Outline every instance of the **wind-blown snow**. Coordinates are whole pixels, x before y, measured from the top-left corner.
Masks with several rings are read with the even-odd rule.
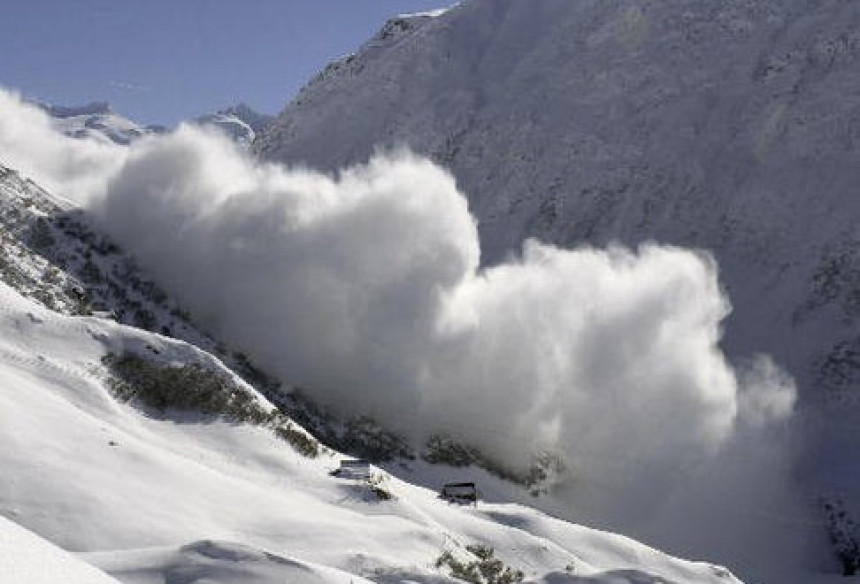
[[[57,193],[80,200],[95,193],[104,185],[105,177],[115,171],[122,162],[124,149],[114,144],[87,139],[78,140],[65,136],[59,140],[60,134],[47,113],[36,106],[23,106],[19,95],[5,91],[0,92],[0,162],[32,177],[38,177],[44,187]]]
[[[519,256],[487,270],[479,269],[479,245],[475,223],[450,173],[407,153],[385,154],[333,176],[252,161],[221,136],[185,126],[169,136],[143,139],[129,147],[107,150],[50,133],[43,118],[6,94],[0,102],[0,120],[23,120],[0,124],[4,161],[25,171],[85,203],[105,228],[135,255],[206,327],[252,354],[258,362],[287,381],[304,385],[318,399],[347,411],[366,412],[419,440],[442,429],[514,465],[524,465],[533,453],[546,448],[564,455],[572,471],[564,492],[597,519],[646,523],[675,516],[671,504],[688,496],[703,475],[714,479],[709,492],[723,495],[723,484],[710,464],[739,456],[748,481],[782,480],[779,461],[765,478],[743,461],[744,443],[766,441],[771,426],[791,414],[794,386],[771,362],[755,367],[744,385],[719,349],[721,323],[730,307],[720,288],[716,265],[707,253],[648,243],[633,251],[617,246],[566,250],[530,241]],[[674,533],[700,528],[677,520]],[[56,156],[83,162],[57,166]]]

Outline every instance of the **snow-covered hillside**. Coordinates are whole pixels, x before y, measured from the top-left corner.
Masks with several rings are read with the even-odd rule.
[[[112,579],[92,566],[14,523],[0,515],[0,575],[4,582],[35,584],[53,584],[60,582],[67,584],[118,584],[117,580]]]
[[[378,468],[372,484],[330,476],[342,457],[326,449],[308,458],[278,432],[270,420],[240,422],[231,412],[239,394],[263,412],[273,407],[217,360],[194,346],[95,317],[65,316],[44,308],[0,283],[0,403],[0,465],[5,479],[0,483],[0,514],[71,552],[87,552],[79,556],[125,582],[359,582],[359,575],[375,581],[442,581],[470,565],[517,582],[516,569],[531,581],[737,582],[726,570],[708,564],[679,561],[622,537],[568,524],[519,505],[482,503],[475,507],[459,507],[438,499],[435,492],[399,481]],[[32,537],[2,520],[3,582],[31,582],[32,555],[66,561],[58,552],[40,548]],[[158,388],[143,381],[190,367],[219,384],[179,385]],[[151,366],[148,377],[125,377],[104,358],[107,354],[130,356]],[[74,583],[110,581],[69,562],[69,572],[50,572]],[[209,391],[199,403],[228,405],[220,412],[189,405],[188,391]],[[167,402],[150,401],[154,390]]]

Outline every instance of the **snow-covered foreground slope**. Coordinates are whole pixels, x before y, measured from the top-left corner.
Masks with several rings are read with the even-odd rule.
[[[168,409],[163,415],[116,399],[101,358],[107,353],[132,353],[164,365],[194,363],[232,379],[239,388],[253,392],[211,356],[187,344],[97,318],[63,316],[43,308],[0,283],[0,422],[1,514],[67,550],[86,553],[80,556],[125,582],[357,582],[355,575],[378,581],[442,581],[450,571],[436,562],[446,552],[465,563],[477,559],[465,546],[478,544],[492,547],[496,557],[531,580],[549,581],[737,582],[727,571],[708,564],[680,561],[625,538],[569,524],[519,505],[495,503],[468,507],[452,506],[438,499],[434,492],[396,480],[379,470],[377,487],[393,497],[382,498],[367,484],[329,476],[341,457],[328,451],[316,458],[305,458],[266,428]],[[32,582],[9,572],[0,575],[2,582]],[[254,398],[261,407],[271,407],[259,396]]]
[[[34,584],[55,584],[59,582],[67,584],[116,584],[118,582],[92,566],[5,518],[0,515],[0,578],[4,582]]]

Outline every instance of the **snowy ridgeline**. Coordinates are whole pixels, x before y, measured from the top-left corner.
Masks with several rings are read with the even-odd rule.
[[[1,518],[0,580],[11,583],[69,582],[94,584],[113,581],[80,561],[85,560],[124,582],[340,582],[421,580],[435,581],[482,570],[510,580],[605,582],[738,582],[725,570],[709,564],[680,561],[623,537],[572,525],[519,505],[482,503],[477,508],[452,505],[438,498],[435,492],[403,482],[374,467],[371,484],[329,476],[343,457],[327,449],[311,457],[274,431],[269,419],[240,422],[234,417],[185,402],[150,403],[143,393],[154,387],[137,383],[138,394],[122,393],[123,383],[105,355],[131,355],[160,371],[190,366],[222,380],[207,391],[227,391],[228,400],[208,399],[207,404],[227,403],[241,393],[258,409],[271,412],[272,406],[210,355],[190,345],[99,318],[62,316],[26,299],[4,284],[0,284],[0,357],[0,463],[5,479],[0,482],[0,513],[66,550],[76,552],[77,559]]]
[[[49,114],[56,130],[71,137],[82,139],[89,139],[106,144],[117,144],[126,145],[147,135],[163,132],[164,128],[153,126],[144,127],[112,111],[109,104],[105,102],[94,102],[81,106],[62,106],[43,104],[38,104],[45,112]]]

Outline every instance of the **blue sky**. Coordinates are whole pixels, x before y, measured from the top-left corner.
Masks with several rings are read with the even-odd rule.
[[[314,73],[334,58],[350,52],[377,30],[388,16],[450,5],[454,0],[4,0],[0,22],[0,85],[21,91],[24,95],[64,105],[74,105],[96,100],[108,100],[118,112],[142,123],[168,124],[242,101],[266,113],[277,113]]]

